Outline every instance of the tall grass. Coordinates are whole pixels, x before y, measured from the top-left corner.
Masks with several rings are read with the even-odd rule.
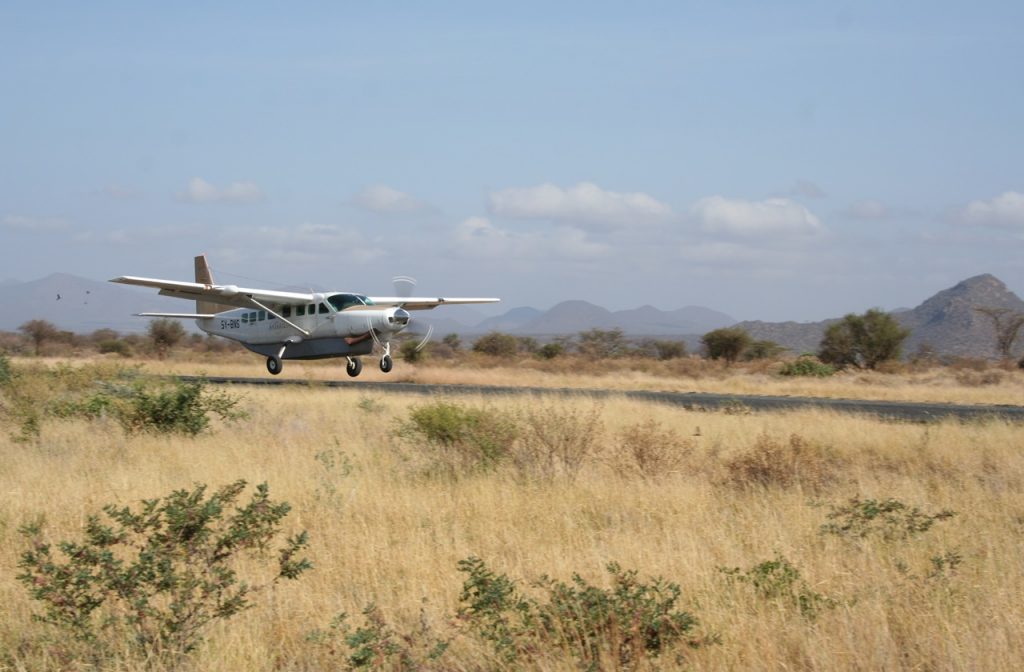
[[[46,642],[55,635],[31,618],[37,607],[14,577],[22,541],[16,529],[43,516],[53,539],[76,537],[87,515],[107,504],[127,505],[197,483],[265,482],[292,507],[285,533],[308,530],[313,569],[299,582],[276,585],[250,610],[211,630],[190,664],[201,670],[308,670],[344,667],[344,659],[309,639],[342,611],[355,619],[369,603],[399,633],[430,631],[451,640],[441,669],[496,669],[502,666],[483,643],[458,628],[461,560],[477,556],[496,572],[518,579],[523,592],[544,575],[568,583],[575,572],[593,585],[608,586],[608,562],[680,585],[680,606],[698,619],[697,634],[720,642],[657,660],[656,669],[855,669],[1016,670],[1024,656],[1024,638],[1019,637],[1024,589],[1024,428],[1006,423],[909,425],[812,410],[777,414],[700,413],[621,400],[601,402],[560,398],[450,400],[464,408],[497,409],[516,417],[599,418],[579,466],[527,479],[511,462],[453,479],[414,467],[416,445],[397,434],[423,398],[310,388],[244,390],[242,403],[249,418],[191,438],[127,434],[116,421],[68,419],[45,422],[36,442],[12,442],[10,428],[0,422],[0,619],[0,669],[60,669]],[[898,500],[923,512],[958,511],[911,538],[822,534],[830,513],[854,500]],[[723,567],[754,577],[763,563],[779,559],[799,573],[791,585],[829,600],[811,619],[795,602],[731,577]],[[576,669],[568,652],[544,660],[543,669]],[[645,467],[624,468],[639,455],[660,455]]]

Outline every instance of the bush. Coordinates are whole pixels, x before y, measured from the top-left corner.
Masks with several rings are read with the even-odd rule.
[[[814,357],[804,355],[794,361],[784,364],[778,374],[785,376],[795,376],[828,377],[832,375],[836,372],[835,367],[821,362]]]
[[[519,341],[515,336],[498,332],[491,332],[477,339],[473,346],[473,351],[484,354],[497,357],[508,358],[514,357],[518,353],[519,347]]]
[[[166,385],[153,385],[140,381],[129,388],[101,393],[90,398],[82,409],[84,414],[94,416],[109,410],[114,414],[126,432],[168,433],[195,436],[209,427],[211,412],[228,421],[244,417],[244,413],[235,410],[239,400],[221,392],[208,392],[201,381],[179,381]]]
[[[432,452],[433,466],[440,468],[450,476],[457,476],[466,473],[490,471],[508,458],[518,432],[516,424],[513,418],[497,410],[464,407],[450,402],[440,401],[411,409],[409,419],[399,428],[399,434],[408,439],[423,440]]]
[[[349,623],[347,614],[342,613],[333,619],[327,630],[315,630],[307,635],[307,640],[319,645],[326,651],[328,659],[334,658],[341,649],[347,651],[343,662],[345,670],[390,670],[414,672],[448,669],[436,663],[447,650],[450,642],[435,637],[424,620],[418,632],[406,633],[396,632],[376,606],[371,603],[362,612],[365,624],[355,628]],[[322,661],[316,669],[335,669],[334,660]]]
[[[565,349],[562,343],[552,342],[539,347],[536,353],[540,358],[550,360],[560,356],[564,353]]]
[[[802,616],[813,619],[822,608],[832,608],[838,605],[837,601],[814,591],[802,580],[799,569],[779,554],[774,559],[758,563],[745,572],[737,568],[718,568],[731,580],[750,585],[758,597],[767,600],[776,601],[796,607]]]
[[[620,470],[629,473],[634,473],[645,479],[654,479],[680,470],[694,450],[693,442],[680,438],[675,432],[662,428],[654,419],[648,421],[631,425],[621,431],[618,435],[617,453],[614,457]]]
[[[467,575],[460,598],[461,606],[456,616],[476,634],[489,643],[500,660],[507,664],[526,659],[535,664],[537,654],[547,651],[568,652],[583,669],[634,669],[683,644],[698,646],[708,641],[699,641],[688,636],[698,623],[695,617],[677,607],[681,591],[678,585],[655,577],[648,584],[638,580],[636,571],[624,571],[615,562],[606,565],[614,586],[608,590],[592,586],[576,573],[569,584],[544,577],[535,584],[547,599],[540,601],[523,596],[507,576],[495,574],[479,558],[471,557],[459,562],[459,570]]]
[[[785,444],[766,434],[762,434],[757,439],[754,446],[726,462],[727,483],[739,487],[791,487],[797,485],[817,492],[835,480],[837,470],[833,460],[823,447],[811,443],[797,434],[792,434]]]
[[[765,359],[772,359],[777,357],[787,349],[772,340],[754,340],[744,352],[744,358],[749,361]]]
[[[748,332],[739,328],[721,328],[707,333],[701,338],[701,342],[708,357],[713,360],[723,359],[730,363],[734,363],[751,344],[752,340]]]
[[[58,543],[59,555],[43,540],[41,524],[29,524],[20,529],[31,545],[21,555],[18,578],[44,610],[41,621],[57,626],[85,645],[90,655],[102,658],[127,648],[149,661],[172,662],[195,649],[202,642],[201,631],[211,622],[232,617],[251,606],[250,599],[263,587],[284,579],[296,579],[312,565],[297,556],[308,543],[305,532],[289,538],[277,553],[275,577],[267,584],[253,585],[238,579],[237,559],[243,556],[262,557],[279,532],[281,522],[290,510],[288,503],[271,501],[267,484],[260,484],[246,506],[233,508],[246,486],[245,481],[238,481],[207,496],[205,484],[174,492],[162,499],[144,500],[138,512],[110,505],[103,508],[109,524],[94,515],[87,518],[84,541],[65,541]]]
[[[109,339],[97,342],[97,348],[100,354],[117,354],[126,357],[131,356],[131,348],[127,342],[117,339]]]
[[[910,507],[898,500],[890,498],[883,501],[853,497],[846,504],[839,506],[832,505],[831,510],[827,517],[831,522],[821,525],[820,533],[846,537],[865,538],[871,536],[877,536],[887,541],[901,540],[926,532],[938,521],[949,519],[957,514],[952,510],[943,510],[933,514],[926,514],[916,507]]]
[[[601,413],[599,407],[586,412],[571,408],[562,411],[556,406],[544,406],[521,414],[518,419],[520,425],[512,457],[514,465],[521,476],[549,479],[559,474],[571,480],[575,479],[584,462],[597,451],[602,430]]]
[[[408,340],[401,343],[399,350],[399,355],[404,362],[411,363],[416,363],[426,358],[427,354],[426,347],[421,348],[419,343],[414,340]]]

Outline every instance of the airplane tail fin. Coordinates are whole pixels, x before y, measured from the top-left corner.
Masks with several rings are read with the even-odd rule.
[[[212,274],[206,259],[205,254],[194,257],[195,267],[195,282],[210,285],[214,284]],[[213,314],[222,311],[224,308],[215,303],[201,300],[196,300],[196,313],[201,314]]]

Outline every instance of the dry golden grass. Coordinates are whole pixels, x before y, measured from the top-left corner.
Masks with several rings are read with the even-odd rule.
[[[450,635],[462,580],[455,563],[473,554],[496,570],[528,581],[544,574],[567,580],[573,572],[606,586],[605,562],[614,560],[646,577],[659,575],[682,585],[685,608],[700,618],[702,633],[718,633],[721,644],[684,652],[688,669],[939,670],[1017,670],[1024,657],[1024,565],[1024,428],[1007,423],[911,425],[818,411],[741,415],[694,412],[621,400],[461,398],[459,404],[521,411],[539,408],[601,412],[600,449],[575,478],[528,482],[505,471],[453,480],[424,477],[417,469],[419,447],[397,439],[395,431],[422,397],[299,387],[285,389],[239,388],[251,418],[192,439],[125,435],[114,422],[50,421],[35,444],[13,443],[10,427],[0,423],[0,597],[0,665],[30,669],[42,659],[30,646],[46,629],[30,620],[35,606],[14,577],[22,542],[16,528],[42,514],[52,539],[77,537],[86,516],[107,503],[130,504],[200,482],[218,486],[241,478],[270,484],[272,497],[292,503],[289,530],[308,529],[315,570],[258,598],[256,608],[213,628],[192,661],[196,670],[313,670],[342,665],[305,639],[341,611],[356,615],[372,601],[399,631],[414,632],[424,618],[438,633]],[[895,498],[928,511],[954,509],[960,514],[910,541],[850,540],[818,534],[829,506],[855,497]],[[728,582],[720,567],[750,568],[779,554],[797,567],[810,588],[837,601],[813,620],[785,601],[760,599],[747,585]],[[680,437],[687,454],[660,478],[643,478],[622,466],[620,434],[644,422]],[[763,486],[737,475],[767,444],[788,460],[784,478]],[[460,635],[444,659],[444,669],[496,669],[482,644]],[[931,557],[958,552],[964,562],[950,575],[930,578]],[[522,380],[509,370],[482,373],[489,383]],[[262,367],[259,358],[249,358],[234,373]],[[288,374],[322,370],[289,362]],[[679,668],[670,656],[657,662],[655,669]],[[543,669],[574,669],[569,661],[555,662]],[[789,450],[794,434],[802,449]]]

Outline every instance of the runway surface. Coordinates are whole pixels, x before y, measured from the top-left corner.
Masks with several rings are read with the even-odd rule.
[[[427,396],[476,395],[512,396],[517,395],[541,396],[548,395],[595,398],[626,398],[677,406],[691,410],[775,411],[808,408],[820,408],[837,412],[875,416],[885,419],[919,422],[928,422],[951,418],[962,420],[984,420],[988,419],[1024,422],[1024,406],[1010,405],[971,405],[925,402],[907,402],[805,397],[719,394],[696,392],[665,392],[638,390],[617,390],[469,385],[442,385],[395,382],[327,381],[313,381],[293,379],[207,376],[179,376],[180,380],[193,381],[202,380],[212,384],[236,385],[291,386],[412,394]]]

